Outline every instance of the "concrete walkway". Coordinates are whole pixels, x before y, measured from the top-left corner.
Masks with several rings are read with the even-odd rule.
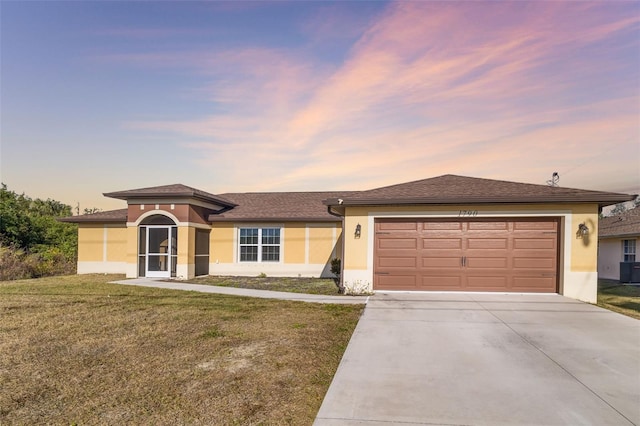
[[[208,285],[194,284],[178,281],[163,281],[162,279],[142,278],[131,279],[115,281],[111,283],[148,287],[181,290],[230,295],[272,299],[286,300],[317,303],[344,304],[366,304],[369,296],[340,296],[318,295],[284,292],[238,288]]]
[[[358,324],[316,418],[315,426],[352,425],[640,425],[640,321],[559,295],[458,294],[376,294],[370,300]]]

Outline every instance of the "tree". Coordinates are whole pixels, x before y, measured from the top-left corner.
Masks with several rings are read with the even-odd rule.
[[[92,214],[97,213],[102,211],[101,209],[94,207],[92,208],[84,208],[83,210],[83,214]]]
[[[77,225],[59,222],[57,218],[71,216],[71,207],[55,200],[32,199],[24,194],[19,194],[9,190],[5,184],[0,184],[0,250],[0,269],[7,269],[5,259],[10,259],[14,274],[10,274],[5,271],[0,275],[5,279],[50,275],[73,272],[74,267],[77,256]],[[21,262],[23,268],[18,267]]]
[[[612,210],[610,214],[611,216],[615,216],[624,213],[627,209],[625,203],[618,203]]]

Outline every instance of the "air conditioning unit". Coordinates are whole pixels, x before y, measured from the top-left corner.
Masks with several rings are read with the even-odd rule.
[[[640,262],[620,262],[620,282],[625,283],[640,283]]]

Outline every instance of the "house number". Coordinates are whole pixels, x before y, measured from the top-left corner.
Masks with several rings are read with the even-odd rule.
[[[478,215],[478,211],[476,210],[460,210],[459,213],[459,217],[475,217]]]

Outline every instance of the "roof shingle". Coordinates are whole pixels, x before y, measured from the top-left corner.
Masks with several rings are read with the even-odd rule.
[[[169,197],[186,197],[198,199],[223,205],[229,207],[234,207],[233,203],[219,196],[194,188],[181,184],[168,185],[120,191],[105,193],[103,195],[108,197],[126,200],[132,198],[146,198]]]
[[[358,192],[342,196],[342,204],[336,198],[324,200],[327,205],[378,205],[401,204],[432,204],[485,203],[542,203],[565,202],[591,202],[607,205],[633,199],[631,195],[623,194],[530,184],[451,175],[442,176]]]
[[[342,219],[328,213],[327,208],[322,202],[324,199],[351,194],[351,192],[274,192],[270,193],[228,193],[220,195],[238,206],[221,214],[209,214],[209,221],[213,222],[232,221],[248,221],[252,220],[259,221],[325,221],[334,222]]]
[[[113,210],[81,215],[62,218],[57,220],[62,222],[75,223],[126,223],[127,219],[128,209],[123,209]]]
[[[598,234],[600,238],[606,238],[628,236],[640,236],[640,207],[636,207],[636,208],[626,211],[618,215],[604,218],[599,221],[599,229]]]

